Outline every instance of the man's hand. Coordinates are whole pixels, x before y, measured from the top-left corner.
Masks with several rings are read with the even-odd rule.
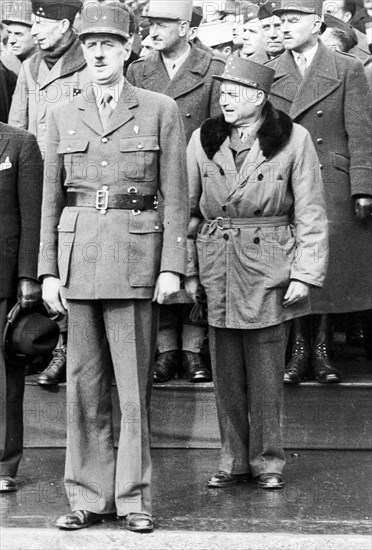
[[[292,305],[306,298],[309,294],[309,285],[305,283],[298,281],[291,281],[284,297],[283,307],[287,307]]]
[[[17,295],[17,299],[20,303],[22,309],[31,308],[37,301],[41,300],[42,295],[41,286],[38,282],[32,279],[25,278],[21,278],[18,283]]]
[[[186,277],[184,282],[185,290],[189,297],[196,303],[196,296],[198,287],[200,283],[199,277],[197,276],[192,276],[190,277]]]
[[[354,199],[354,210],[356,218],[361,221],[365,220],[371,217],[372,215],[372,197],[358,197]]]
[[[67,303],[65,299],[61,295],[61,284],[60,279],[53,276],[47,276],[43,278],[42,290],[42,294],[43,300],[47,303],[51,310],[54,314],[58,314],[66,315],[67,311]]]
[[[180,277],[178,274],[171,272],[161,272],[157,280],[155,288],[153,297],[153,301],[157,301],[159,304],[163,304],[168,298],[180,291]]]

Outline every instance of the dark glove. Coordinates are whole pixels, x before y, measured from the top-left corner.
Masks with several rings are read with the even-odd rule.
[[[354,199],[354,208],[355,214],[358,220],[365,220],[371,217],[372,215],[372,196],[370,197],[359,197]]]
[[[21,278],[18,283],[17,298],[20,303],[22,308],[27,308],[31,307],[39,300],[41,300],[42,294],[41,285],[37,281],[30,279],[25,278]]]
[[[196,302],[193,307],[191,311],[189,317],[191,322],[203,326],[207,326],[207,297],[203,286],[199,284],[196,294]]]

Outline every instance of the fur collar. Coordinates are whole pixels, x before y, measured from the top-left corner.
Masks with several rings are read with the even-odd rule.
[[[288,142],[292,133],[293,123],[291,118],[282,111],[275,109],[270,102],[267,102],[263,109],[264,121],[258,131],[257,136],[263,154],[266,158],[270,158],[276,155]],[[223,115],[208,119],[201,125],[201,144],[208,158],[211,160],[227,137],[230,136],[231,125],[225,121]]]

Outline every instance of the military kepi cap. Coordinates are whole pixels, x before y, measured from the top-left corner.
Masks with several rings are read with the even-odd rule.
[[[1,11],[1,19],[4,24],[8,25],[13,23],[25,25],[30,27],[34,24],[31,19],[32,9],[32,5],[31,0],[15,0],[11,1],[2,2]]]
[[[273,17],[274,14],[273,11],[280,8],[281,1],[271,1],[269,0],[269,1],[259,7],[258,16],[258,20],[263,20],[268,18]]]
[[[245,86],[254,88],[269,93],[274,79],[275,71],[269,67],[254,62],[248,59],[230,56],[227,61],[223,75],[213,75],[214,78],[221,81],[231,81]]]
[[[176,20],[186,21],[190,22],[192,17],[193,1],[191,0],[150,0],[149,5],[148,12],[146,15],[147,18],[154,18]]]
[[[72,22],[73,22],[78,11],[82,8],[83,4],[82,0],[65,0],[57,2],[56,0],[31,0],[32,4],[32,12],[37,16],[48,19],[59,20],[67,19]]]
[[[273,9],[273,15],[279,15],[287,11],[294,11],[299,12],[305,14],[314,14],[320,16],[322,15],[323,0],[281,0],[280,7]]]
[[[90,34],[107,34],[119,36],[128,40],[130,36],[129,34],[130,18],[129,13],[121,7],[119,3],[106,4],[104,3],[96,3],[88,2],[81,12],[79,32],[78,33],[80,38]]]

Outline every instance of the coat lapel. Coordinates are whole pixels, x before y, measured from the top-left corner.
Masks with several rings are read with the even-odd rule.
[[[250,151],[247,155],[240,171],[237,175],[236,181],[234,186],[230,191],[229,198],[239,188],[244,186],[248,181],[251,176],[259,167],[266,159],[263,154],[258,139],[256,139]]]
[[[9,138],[5,138],[1,137],[0,142],[0,160],[3,153],[8,145],[9,141]]]
[[[232,151],[229,146],[230,144],[230,139],[231,138],[227,137],[213,157],[213,161],[223,170],[226,180],[224,185],[226,192],[226,200],[231,189],[235,186],[237,179],[238,174],[237,173],[233,155]]]
[[[155,52],[150,55],[146,59],[144,63],[144,67],[143,82],[142,87],[159,93],[165,93],[165,90],[171,82],[168,74],[159,52]]]
[[[54,66],[49,70],[44,60],[41,60],[39,71],[39,75],[38,75],[40,87],[42,89],[46,87],[56,80],[60,78],[61,74],[62,66],[62,58],[60,58]]]

